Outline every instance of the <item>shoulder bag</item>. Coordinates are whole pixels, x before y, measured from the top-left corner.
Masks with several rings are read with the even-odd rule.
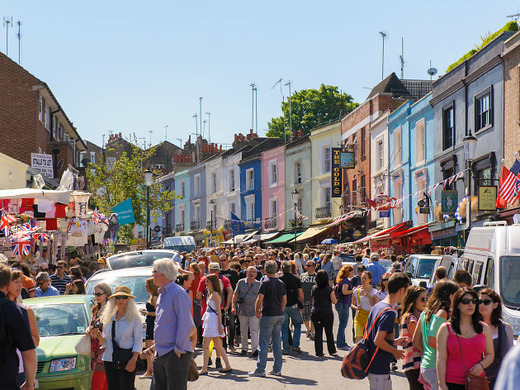
[[[132,348],[126,349],[120,348],[118,344],[115,339],[115,335],[116,321],[112,321],[112,327],[111,331],[113,351],[112,356],[112,362],[116,369],[123,370],[125,369],[128,363],[133,356]]]
[[[459,344],[465,377],[465,386],[467,390],[489,390],[489,385],[486,376],[475,376],[471,374],[466,370],[463,357],[463,353],[460,342],[459,336],[455,333],[457,340]],[[484,366],[483,369],[484,371]]]
[[[383,313],[393,309],[389,307],[381,311],[372,324],[367,333],[367,325],[365,326],[364,337],[348,351],[343,360],[341,370],[342,376],[351,379],[364,379],[368,374],[368,370],[379,349],[378,346],[370,360],[369,361],[368,348],[368,339],[375,325]]]

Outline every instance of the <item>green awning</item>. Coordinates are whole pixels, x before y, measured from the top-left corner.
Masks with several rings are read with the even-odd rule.
[[[272,240],[265,242],[265,244],[284,243],[289,241],[290,240],[294,239],[295,235],[294,233],[285,233],[287,234],[282,234],[282,235]],[[300,233],[296,233],[296,237],[302,234],[302,232],[298,232]]]

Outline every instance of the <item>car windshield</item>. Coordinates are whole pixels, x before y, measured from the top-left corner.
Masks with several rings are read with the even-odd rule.
[[[152,266],[154,261],[158,259],[167,258],[173,258],[172,252],[164,251],[151,251],[149,252],[141,252],[121,254],[112,256],[108,259],[109,264],[111,269],[115,270],[119,269],[149,266]]]
[[[505,305],[516,309],[520,307],[520,256],[502,256],[500,264],[500,293]]]
[[[37,305],[31,306],[34,312],[36,319],[40,336],[44,337],[77,334],[83,334],[89,325],[84,304],[80,303],[75,304],[67,303],[62,304],[53,304]]]
[[[132,295],[136,296],[135,301],[138,303],[145,303],[151,295],[145,291],[145,281],[152,276],[150,272],[150,275],[130,276],[116,276],[110,275],[110,272],[106,272],[95,276],[88,281],[86,285],[86,294],[93,295],[95,286],[101,282],[106,283],[111,287],[112,291],[118,286],[126,286],[130,288]]]
[[[437,260],[438,259],[421,259],[419,262],[418,270],[416,276],[418,278],[425,279],[429,279],[431,276],[433,269],[434,266]]]

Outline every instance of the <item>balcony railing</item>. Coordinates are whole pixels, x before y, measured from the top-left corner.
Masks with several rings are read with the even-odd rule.
[[[195,230],[199,230],[201,228],[201,224],[200,221],[191,221],[190,226],[190,227],[192,231]]]
[[[303,222],[302,219],[297,219],[296,222],[296,226],[298,227],[303,226]],[[294,219],[290,219],[289,222],[290,227],[293,228],[295,227]]]
[[[261,227],[261,222],[257,221],[248,221],[246,222],[245,223],[245,229],[260,229]]]
[[[208,230],[216,230],[216,222],[215,220],[213,221],[207,221],[206,228]]]
[[[185,224],[183,223],[179,223],[181,224],[176,224],[176,232],[184,232],[185,230]]]
[[[264,226],[265,229],[275,229],[277,226],[277,217],[270,217],[265,221]]]
[[[317,219],[324,218],[330,218],[331,216],[331,207],[329,206],[326,206],[322,207],[316,208],[315,216]]]
[[[228,230],[232,229],[232,222],[234,222],[230,220],[226,220],[224,223],[224,227],[223,225],[224,230]]]

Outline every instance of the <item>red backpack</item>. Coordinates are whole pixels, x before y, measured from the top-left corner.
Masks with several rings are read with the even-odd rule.
[[[393,309],[389,307],[381,311],[372,324],[367,334],[367,326],[365,326],[364,337],[353,346],[347,353],[343,359],[341,371],[343,377],[351,379],[364,379],[368,374],[367,372],[371,364],[379,349],[378,346],[369,362],[368,349],[368,338],[379,318],[385,311]]]

